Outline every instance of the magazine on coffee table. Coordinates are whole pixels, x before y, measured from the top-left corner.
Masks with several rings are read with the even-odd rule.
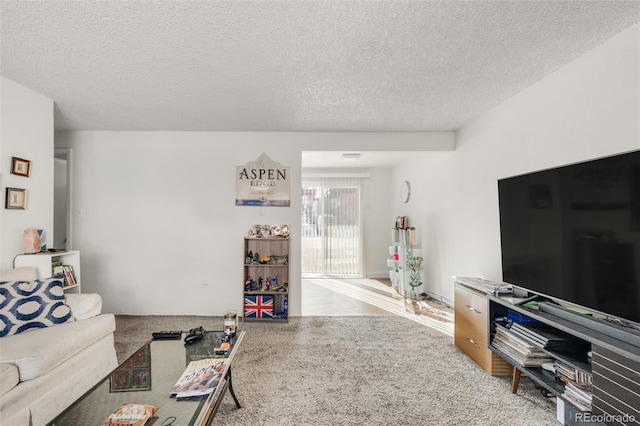
[[[218,385],[226,371],[228,363],[226,358],[208,358],[190,362],[174,386],[170,389],[170,395],[174,396],[178,399],[196,397],[210,394]]]
[[[144,426],[147,422],[155,413],[159,407],[151,405],[133,404],[125,403],[118,408],[117,410],[101,423],[101,426],[117,426],[121,425]]]

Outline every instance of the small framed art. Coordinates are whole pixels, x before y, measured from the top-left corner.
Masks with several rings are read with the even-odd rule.
[[[6,187],[6,194],[5,209],[26,209],[26,190],[18,188],[12,188]]]
[[[30,161],[28,160],[16,157],[12,157],[12,164],[11,173],[15,175],[23,176],[28,177],[30,170]]]

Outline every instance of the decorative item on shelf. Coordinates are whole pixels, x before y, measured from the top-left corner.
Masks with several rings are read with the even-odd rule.
[[[397,218],[396,216],[395,228],[398,229],[407,229],[408,227],[408,217],[406,216],[398,216]]]
[[[40,237],[40,251],[47,251],[45,236],[45,232],[44,229],[37,229],[37,231]]]
[[[247,233],[248,238],[288,238],[290,234],[288,225],[255,225],[249,229],[248,234]]]
[[[281,284],[276,284],[274,287],[272,284],[271,289],[273,291],[286,292],[288,289],[288,283],[286,282]]]
[[[22,239],[22,252],[26,254],[30,254],[37,253],[41,251],[41,242],[40,235],[36,228],[29,227],[24,231]]]
[[[409,285],[412,287],[411,293],[412,299],[417,299],[417,288],[422,285],[421,276],[421,267],[423,258],[419,256],[414,256],[413,249],[410,245],[407,250],[407,262],[406,260],[407,267],[410,271]]]
[[[245,295],[244,313],[245,318],[273,318],[274,312],[273,296],[253,295]]]
[[[224,313],[223,330],[227,336],[235,336],[237,327],[237,310],[229,310]]]
[[[256,281],[251,277],[249,277],[245,282],[245,291],[257,291],[260,287]]]

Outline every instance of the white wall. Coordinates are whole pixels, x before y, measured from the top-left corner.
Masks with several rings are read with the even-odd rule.
[[[392,214],[392,207],[388,199],[393,194],[392,179],[392,168],[377,168],[368,170],[370,176],[363,189],[364,193],[364,234],[365,266],[366,276],[370,278],[389,278],[389,269],[386,262],[389,256],[388,249],[391,243],[391,235],[390,230],[395,222],[389,218]]]
[[[426,284],[429,291],[448,301],[453,301],[452,276],[478,276],[494,280],[501,280],[501,264],[497,180],[501,178],[633,150],[640,148],[640,26],[635,25],[514,97],[464,126],[456,135],[456,152],[422,153],[394,171],[394,186],[399,189],[400,180],[411,180],[413,191],[411,203],[404,205],[396,204],[396,215],[406,214],[419,230],[421,243],[425,249]]]
[[[99,292],[103,298],[105,311],[128,314],[167,314],[220,315],[227,309],[241,309],[243,285],[243,238],[250,226],[259,223],[288,223],[292,229],[290,280],[290,314],[300,315],[300,202],[301,152],[313,150],[388,150],[391,145],[398,150],[453,149],[453,133],[342,133],[144,132],[61,132],[56,135],[56,148],[73,148],[74,248],[81,251],[83,292]],[[263,152],[291,170],[291,208],[235,206],[235,167],[256,159]],[[383,229],[384,244],[378,251],[386,254],[388,231]]]
[[[44,229],[47,242],[53,239],[53,149],[54,139],[53,112],[53,101],[7,78],[0,76],[0,185],[1,191],[0,198],[2,205],[0,209],[0,270],[11,268],[14,255],[21,253],[21,242],[23,231],[28,227]],[[5,196],[6,186],[27,189],[27,210],[13,210],[5,209]],[[30,160],[30,177],[11,175],[11,157],[17,157]]]

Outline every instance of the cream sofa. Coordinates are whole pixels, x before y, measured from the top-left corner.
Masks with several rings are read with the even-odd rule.
[[[113,314],[101,314],[102,300],[98,294],[65,294],[65,302],[71,309],[73,321],[11,335],[0,338],[0,425],[31,426],[45,425],[112,371],[117,365],[114,343],[115,319]],[[0,281],[33,281],[36,277],[35,268],[28,267],[14,269],[0,275]]]

